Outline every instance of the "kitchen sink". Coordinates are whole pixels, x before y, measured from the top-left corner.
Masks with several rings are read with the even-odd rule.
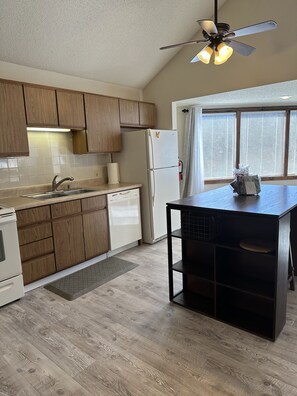
[[[79,189],[75,189],[65,190],[63,193],[66,195],[80,194],[85,193],[96,191],[97,190],[86,188],[83,188]]]
[[[83,188],[79,188],[77,189],[73,189],[62,191],[56,191],[40,193],[24,195],[21,196],[40,200],[45,200],[55,198],[64,197],[73,195],[86,193],[96,191],[95,189]]]
[[[65,196],[63,192],[47,192],[43,193],[39,193],[33,194],[23,195],[21,196],[26,197],[41,200],[51,199],[54,198],[61,197]]]

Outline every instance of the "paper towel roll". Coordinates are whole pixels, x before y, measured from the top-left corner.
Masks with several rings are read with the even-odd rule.
[[[107,166],[108,180],[108,184],[118,184],[120,180],[119,175],[119,167],[118,163],[108,163]]]

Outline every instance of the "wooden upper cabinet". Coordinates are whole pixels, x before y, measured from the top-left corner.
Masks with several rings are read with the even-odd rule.
[[[137,101],[127,100],[123,99],[119,99],[120,117],[120,123],[121,125],[134,126],[139,126],[139,105]]]
[[[140,126],[150,127],[154,127],[156,124],[156,111],[155,104],[151,103],[139,102],[139,120]]]
[[[119,103],[118,98],[109,97],[91,94],[84,94],[85,102],[86,124],[87,131],[81,133],[75,132],[73,136],[73,145],[74,153],[99,152],[103,153],[121,151],[121,135],[119,115]]]
[[[141,102],[130,100],[123,99],[119,99],[120,115],[120,123],[123,127],[127,126],[132,127],[155,127],[156,123],[156,113],[155,104],[151,103]]]
[[[46,88],[42,88],[24,85],[25,104],[27,117],[27,125],[34,126],[46,126],[53,127],[58,126],[58,118],[57,109],[56,94],[55,89]]]
[[[58,113],[59,121],[59,125],[62,127],[74,128],[81,129],[85,128],[85,119],[84,106],[83,93],[77,92],[64,91],[56,90],[57,98]]]
[[[0,156],[10,156],[29,155],[28,138],[27,139],[26,122],[25,111],[22,85],[12,83],[0,82]]]

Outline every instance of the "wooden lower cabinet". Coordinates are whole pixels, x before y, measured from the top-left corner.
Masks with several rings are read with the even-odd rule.
[[[64,269],[72,266],[82,262],[85,260],[84,240],[83,232],[82,215],[78,215],[66,218],[62,218],[58,220],[53,221],[53,231],[55,250],[56,262],[56,266],[58,272]]]
[[[32,258],[42,256],[49,253],[53,252],[53,238],[51,237],[49,238],[43,239],[21,246],[20,247],[20,251],[21,259],[22,261],[26,261],[32,259]]]
[[[83,222],[84,232],[85,248],[86,260],[104,253],[108,251],[109,245],[108,231],[107,212],[106,210],[107,209],[88,213],[83,215]]]
[[[108,222],[106,202],[106,195],[102,195],[92,197],[60,202],[55,204],[17,211],[18,234],[24,281],[25,285],[57,272],[81,263],[89,259],[105,253],[109,250],[109,237]]]
[[[17,221],[20,250],[24,283],[25,285],[33,282],[52,274],[56,272],[55,260],[52,233],[52,228],[50,218],[50,206],[46,204],[45,206],[17,211]]]
[[[23,280],[25,285],[33,282],[50,275],[56,272],[55,259],[54,254],[52,253],[47,255],[34,259],[24,262],[22,262]]]
[[[55,204],[51,205],[51,209],[54,243],[55,248],[56,264],[57,272],[70,267],[89,259],[95,257],[108,251],[109,246],[108,222],[107,218],[106,199],[106,195],[101,195],[82,199]]]

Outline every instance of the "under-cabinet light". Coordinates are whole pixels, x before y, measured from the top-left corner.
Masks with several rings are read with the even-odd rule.
[[[53,128],[47,127],[27,127],[27,131],[48,132],[69,132],[72,130],[65,128],[57,128],[51,127]]]

